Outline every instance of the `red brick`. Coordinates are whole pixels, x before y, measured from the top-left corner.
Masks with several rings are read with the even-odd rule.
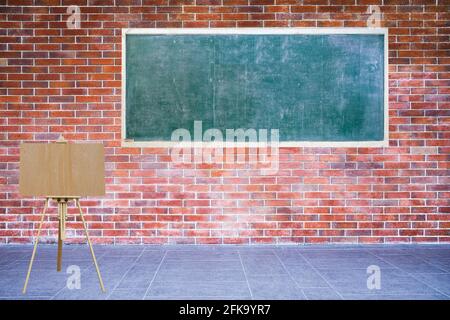
[[[65,8],[52,0],[41,6],[32,6],[32,1],[24,0],[6,8],[0,25],[5,32],[0,38],[0,46],[9,65],[1,66],[0,113],[0,165],[2,189],[0,193],[0,211],[13,229],[0,232],[0,243],[31,242],[29,226],[20,221],[37,221],[38,216],[30,214],[38,203],[13,200],[20,198],[17,192],[18,142],[55,139],[61,131],[72,139],[104,141],[107,153],[107,197],[102,201],[83,202],[89,209],[89,227],[94,229],[93,241],[97,243],[217,243],[221,244],[362,242],[371,243],[396,242],[449,242],[448,173],[450,98],[447,14],[443,2],[412,0],[385,0],[383,8],[383,25],[389,26],[390,40],[390,148],[282,148],[280,170],[276,176],[260,176],[243,165],[172,164],[168,148],[124,148],[120,146],[120,99],[121,75],[120,28],[147,27],[366,27],[367,5],[382,5],[382,0],[286,0],[200,0],[117,0],[97,0],[92,7],[84,0],[62,1],[61,5],[79,4],[87,17],[79,30],[67,30],[64,20]],[[45,225],[48,235],[55,236],[56,222]],[[78,230],[82,225],[70,222]]]

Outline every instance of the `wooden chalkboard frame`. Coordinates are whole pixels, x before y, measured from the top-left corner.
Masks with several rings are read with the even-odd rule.
[[[121,129],[121,145],[124,147],[172,147],[176,145],[180,146],[180,142],[168,141],[136,141],[126,138],[126,35],[200,35],[204,34],[209,35],[233,35],[274,34],[278,35],[283,34],[289,35],[296,34],[327,35],[325,34],[375,34],[384,36],[384,136],[383,140],[377,141],[279,141],[279,147],[389,147],[389,141],[388,93],[388,28],[372,28],[369,27],[365,28],[122,28],[122,64]],[[245,146],[252,147],[253,143],[224,142],[222,146]],[[218,146],[218,142],[198,142],[204,146]],[[191,142],[188,146],[196,146],[197,142]]]

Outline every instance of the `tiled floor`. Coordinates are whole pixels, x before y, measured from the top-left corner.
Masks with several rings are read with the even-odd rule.
[[[107,293],[101,293],[88,246],[64,246],[63,272],[56,272],[56,246],[40,244],[26,295],[21,294],[32,246],[1,245],[0,250],[0,299],[450,299],[450,245],[380,245],[291,246],[96,246],[95,248]],[[65,272],[70,265],[80,266],[81,274],[81,288],[69,290],[66,284],[71,275]],[[366,269],[372,265],[379,266],[381,289],[368,289],[367,282],[369,275]]]

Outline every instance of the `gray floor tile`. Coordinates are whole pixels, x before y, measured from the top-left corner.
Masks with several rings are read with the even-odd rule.
[[[228,297],[232,298],[237,297],[249,297],[250,294],[247,283],[243,281],[239,282],[228,282],[206,281],[202,281],[200,282],[153,282],[148,292],[147,297],[153,298],[162,297],[187,297],[185,296],[194,297]]]
[[[144,265],[137,264],[133,265],[128,269],[127,274],[147,274],[145,275],[153,274],[157,271],[159,264],[153,263],[149,264],[142,264]]]
[[[19,295],[15,296],[0,296],[0,300],[49,300],[53,297],[51,296],[36,296],[22,295]]]
[[[122,274],[124,273],[134,265],[137,258],[138,257],[103,257],[98,261],[99,267],[102,273],[109,273]]]
[[[411,294],[345,294],[344,292],[343,297],[346,300],[448,300],[449,298],[445,296],[438,293],[422,294],[413,295]]]
[[[273,245],[253,245],[249,246],[237,246],[237,250],[238,250],[240,254],[248,254],[265,255],[274,254],[274,250],[279,248],[279,246]]]
[[[161,246],[156,245],[140,246],[109,246],[96,245],[94,249],[100,266],[107,293],[101,293],[88,245],[65,245],[63,249],[63,269],[61,273],[56,272],[57,245],[40,244],[29,284],[27,295],[22,296],[21,292],[33,247],[29,245],[0,245],[0,299],[107,299],[141,299],[147,292],[146,299],[252,299],[249,286],[254,290],[254,299],[338,299],[340,294],[346,299],[450,299],[450,245],[312,245],[290,246],[202,246],[179,245]],[[79,265],[81,269],[81,290],[70,290],[65,286],[69,275],[64,271],[72,264]],[[381,266],[381,290],[367,290],[367,267],[373,264]]]
[[[312,250],[314,251],[319,250],[364,250],[364,248],[368,246],[366,245],[354,244],[319,244],[321,245],[313,244],[307,244],[303,245],[303,244],[296,247],[302,252],[304,252]]]
[[[144,300],[251,300],[251,298],[250,294],[247,295],[235,297],[225,296],[156,296],[158,297],[146,296],[144,298]]]
[[[436,289],[449,296],[450,296],[450,273],[440,274],[432,274],[426,273],[428,274],[414,274],[415,278]]]
[[[381,289],[370,290],[367,286],[367,277],[366,270],[361,270],[355,269],[353,270],[345,271],[341,270],[333,271],[328,270],[321,273],[334,288],[341,294],[371,294],[375,295],[390,294],[395,294],[399,295],[404,294],[409,294],[416,295],[436,293],[436,291],[430,287],[418,281],[404,272],[395,270],[381,270]]]
[[[47,272],[51,272],[56,271],[57,265],[56,259],[54,260],[35,260],[32,267],[32,274],[37,273],[41,275],[41,276]],[[68,267],[74,265],[78,266],[82,270],[86,270],[92,267],[93,265],[92,261],[83,260],[79,260],[63,259],[62,268],[61,273],[65,273]],[[29,261],[16,261],[4,268],[3,270],[9,269],[10,270],[14,270],[19,273],[26,273],[28,269],[29,265]]]
[[[88,246],[75,247],[71,245],[64,245],[62,251],[63,259],[88,260],[92,260],[91,253]],[[39,245],[36,252],[35,260],[49,260],[56,261],[57,255],[57,245],[47,246],[43,247]],[[33,248],[32,246],[27,247],[21,254],[17,253],[18,258],[17,260],[29,261],[32,254]],[[102,255],[96,252],[97,258]]]
[[[270,264],[244,264],[244,266],[246,274],[266,275],[277,274],[287,274],[286,271],[282,265]]]
[[[304,258],[309,259],[324,259],[322,258],[331,259],[362,259],[373,258],[373,255],[363,250],[351,249],[346,250],[332,249],[326,250],[311,250],[300,253]]]
[[[52,296],[55,294],[66,285],[66,279],[60,279],[48,278],[44,280],[41,279],[39,280],[30,281],[27,288],[26,296]],[[24,280],[18,282],[16,281],[7,285],[0,284],[0,296],[21,296],[24,283]]]
[[[96,248],[96,249],[99,253],[103,253],[107,257],[136,257],[140,255],[144,250],[144,246],[130,245],[131,246],[125,245],[120,245],[116,246],[112,246],[106,250],[102,248]]]
[[[90,289],[97,290],[100,288],[99,284],[99,280],[95,270],[91,270],[88,272],[81,274],[81,289]],[[119,284],[123,277],[123,273],[116,273],[102,272],[101,274],[104,286],[108,291],[113,289]]]
[[[252,293],[253,299],[260,299],[264,300],[268,299],[279,300],[302,300],[306,298],[300,288],[294,283],[290,277],[286,276],[257,276],[249,277],[248,280],[250,287]]]
[[[106,299],[108,295],[107,293],[102,293],[99,288],[97,289],[80,290],[74,289],[75,290],[64,289],[52,298],[54,300],[106,300]]]
[[[342,299],[336,291],[330,288],[304,288],[302,290],[308,300],[340,300]]]
[[[393,255],[406,254],[404,253],[410,252],[406,249],[402,248],[392,248],[388,247],[384,248],[376,247],[370,248],[372,247],[367,247],[369,248],[365,248],[365,251],[374,255],[380,256]]]
[[[27,291],[27,296],[50,296],[55,294],[55,293],[66,285],[68,275],[64,272],[57,272],[56,267],[49,269],[40,269],[32,270],[28,284]],[[0,296],[21,295],[24,284],[25,283],[26,273],[25,269],[21,270],[15,268],[3,271],[0,275]]]
[[[450,258],[438,258],[434,257],[428,258],[424,258],[425,261],[433,266],[437,267],[440,269],[444,270],[444,272],[449,273],[450,273]]]
[[[145,297],[146,289],[147,288],[135,288],[133,289],[117,289],[112,292],[107,298],[109,300],[141,300]]]
[[[190,271],[203,270],[207,271],[208,270],[215,270],[219,271],[228,270],[242,270],[242,263],[238,260],[234,260],[216,261],[218,260],[210,261],[195,261],[185,260],[179,261],[169,260],[165,260],[162,264],[160,269],[161,271],[180,270],[185,270],[186,272]]]
[[[143,288],[148,288],[151,282],[155,275],[155,272],[128,272],[124,277],[118,284],[118,289],[122,289]]]
[[[150,264],[159,264],[162,260],[164,256],[165,252],[164,252],[160,250],[153,250],[149,251],[145,250],[139,255],[135,261],[136,264],[141,264],[145,265]]]
[[[115,256],[103,255],[103,256],[98,259],[97,259],[99,263],[103,263],[106,265],[128,265],[135,263],[136,260],[137,262],[138,257],[136,256]]]
[[[184,251],[180,250],[169,250],[166,255],[165,260],[169,262],[185,261],[185,260],[194,261],[239,261],[239,255],[237,250],[214,250],[208,251],[188,250]]]
[[[290,276],[295,280],[299,287],[303,288],[322,287],[329,287],[329,286],[322,276],[321,276],[319,272],[315,270],[311,267],[295,266],[286,266],[287,271],[288,271]]]
[[[428,257],[445,258],[450,259],[450,247],[446,247],[448,248],[431,248],[433,249],[418,248],[412,251],[412,254],[422,257]]]
[[[351,258],[328,258],[324,257],[318,258],[306,258],[310,264],[314,267],[318,269],[365,269],[372,265],[376,265],[384,269],[392,269],[396,267],[387,262],[386,262],[379,258],[372,256],[373,257]]]
[[[7,270],[13,269],[13,264],[17,263],[15,262],[17,261],[2,261],[4,262],[0,263],[0,272]]]
[[[155,281],[217,281],[228,282],[245,281],[245,275],[243,270],[187,270],[180,269],[176,270],[160,270],[156,276]]]
[[[397,255],[383,256],[383,260],[391,264],[396,267],[401,269],[409,273],[436,273],[445,272],[445,270],[426,262],[422,258],[412,255],[408,255],[404,254],[402,255]]]
[[[283,265],[288,266],[286,265],[301,266],[308,266],[309,264],[303,256],[302,257],[298,251],[292,252],[293,251],[289,252],[283,251],[281,252],[276,252],[276,254]]]
[[[259,255],[255,256],[242,256],[242,263],[244,267],[246,274],[260,275],[281,274],[286,274],[286,271],[283,265],[280,261],[276,255]]]
[[[406,272],[414,274],[417,273],[439,273],[446,272],[445,268],[438,266],[433,265],[425,262],[417,262],[419,263],[412,265],[406,264],[400,263],[402,264],[393,264],[396,266]]]

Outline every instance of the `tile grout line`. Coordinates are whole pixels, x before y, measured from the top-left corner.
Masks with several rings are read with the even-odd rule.
[[[283,268],[287,273],[293,282],[294,282],[298,289],[300,289],[301,292],[306,299],[306,300],[310,300],[305,293],[303,289],[293,277],[290,272],[289,272],[287,268],[278,255],[275,249],[274,248],[274,253],[278,260],[281,264]],[[301,257],[301,258],[305,259],[302,257]]]
[[[369,252],[371,254],[380,259],[386,263],[393,266],[395,268],[408,275],[417,281],[421,283],[446,297],[450,297],[449,295],[445,293],[431,285],[418,278],[411,273],[408,272],[384,259],[384,258],[373,253]],[[419,257],[417,257],[417,258],[421,259],[426,262],[426,261]],[[416,257],[414,254],[413,256]]]
[[[144,300],[146,298],[151,286],[153,283],[162,265],[169,250],[165,250],[164,254],[155,272],[153,277],[148,286],[141,300]]]
[[[246,281],[250,294],[251,300],[254,300],[253,294],[249,283],[248,279],[242,259],[239,249],[237,251],[239,258],[240,262],[244,275]]]
[[[111,295],[117,288],[121,282],[126,276],[131,269],[136,265],[136,263],[143,254],[145,252],[145,248],[143,248],[142,251],[136,258],[129,268],[125,271],[123,275],[114,287],[108,294],[106,298],[106,300],[110,300],[109,299]]]
[[[313,270],[330,286],[341,299],[341,300],[345,300],[341,293],[327,280],[325,278],[318,269],[313,266],[308,259],[303,256],[301,252],[299,252],[299,254]]]

